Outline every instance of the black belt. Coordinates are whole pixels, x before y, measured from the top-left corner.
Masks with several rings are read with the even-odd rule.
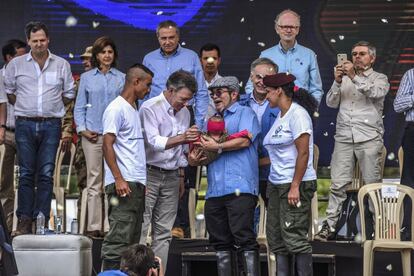
[[[20,116],[16,116],[16,119],[20,120],[31,121],[40,122],[53,120],[58,119],[60,118],[50,117],[30,117]]]
[[[161,168],[157,166],[147,164],[147,167],[148,169],[162,172],[171,172],[179,170],[177,169],[170,170]]]

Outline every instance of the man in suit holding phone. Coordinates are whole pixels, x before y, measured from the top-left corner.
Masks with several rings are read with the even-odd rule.
[[[341,62],[341,55],[338,55],[338,64],[333,71],[335,79],[326,97],[327,106],[334,108],[339,108],[337,119],[334,150],[331,161],[331,177],[332,181],[330,190],[328,207],[326,211],[327,218],[322,227],[321,231],[315,236],[316,240],[325,241],[333,238],[341,207],[346,198],[346,187],[352,180],[356,158],[359,162],[363,180],[365,184],[381,182],[381,163],[384,129],[382,115],[385,96],[389,89],[389,83],[386,75],[374,71],[372,67],[376,57],[376,48],[368,42],[360,41],[352,47],[352,62],[347,60]]]

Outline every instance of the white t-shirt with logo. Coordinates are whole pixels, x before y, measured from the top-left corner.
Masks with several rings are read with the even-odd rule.
[[[125,100],[122,96],[119,96],[109,104],[103,115],[103,134],[111,133],[115,135],[116,137],[113,147],[116,155],[116,161],[122,175],[125,180],[131,182],[139,182],[145,185],[146,183],[146,159],[144,141],[142,133],[141,124],[138,111]],[[115,182],[115,180],[110,169],[105,160],[105,186]]]
[[[303,134],[306,133],[310,134],[309,145],[309,157],[306,171],[303,177],[302,181],[316,180],[316,173],[313,167],[313,128],[311,119],[307,111],[301,106],[294,102],[293,102],[286,114],[282,118],[280,111],[277,117],[274,124],[265,137],[263,143],[268,152],[271,164],[270,172],[268,180],[273,184],[284,184],[291,183],[294,176],[297,157],[297,150],[295,144],[295,140]]]

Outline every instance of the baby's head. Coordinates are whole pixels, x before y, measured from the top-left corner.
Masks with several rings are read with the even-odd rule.
[[[224,119],[221,115],[217,114],[213,115],[215,116],[210,117],[207,123],[207,133],[210,135],[220,135],[224,133],[225,131],[225,123]]]

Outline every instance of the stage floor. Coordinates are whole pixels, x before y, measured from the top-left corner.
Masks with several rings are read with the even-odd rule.
[[[337,241],[325,242],[320,242],[312,241],[313,253],[313,267],[315,276],[328,276],[332,275],[339,276],[353,276],[362,275],[363,255],[363,250],[360,244],[353,242],[341,242]],[[214,250],[209,244],[207,240],[187,239],[173,239],[170,247],[168,265],[166,276],[178,276],[182,275],[195,276],[213,276],[217,275]],[[377,252],[375,255],[374,276],[402,276],[402,269],[401,258],[399,253]],[[95,272],[100,266],[100,250],[102,240],[94,240],[94,246],[93,251]],[[261,275],[264,276],[268,275],[267,270],[266,255],[265,251],[261,251]],[[411,263],[413,273],[414,271],[413,260]]]

